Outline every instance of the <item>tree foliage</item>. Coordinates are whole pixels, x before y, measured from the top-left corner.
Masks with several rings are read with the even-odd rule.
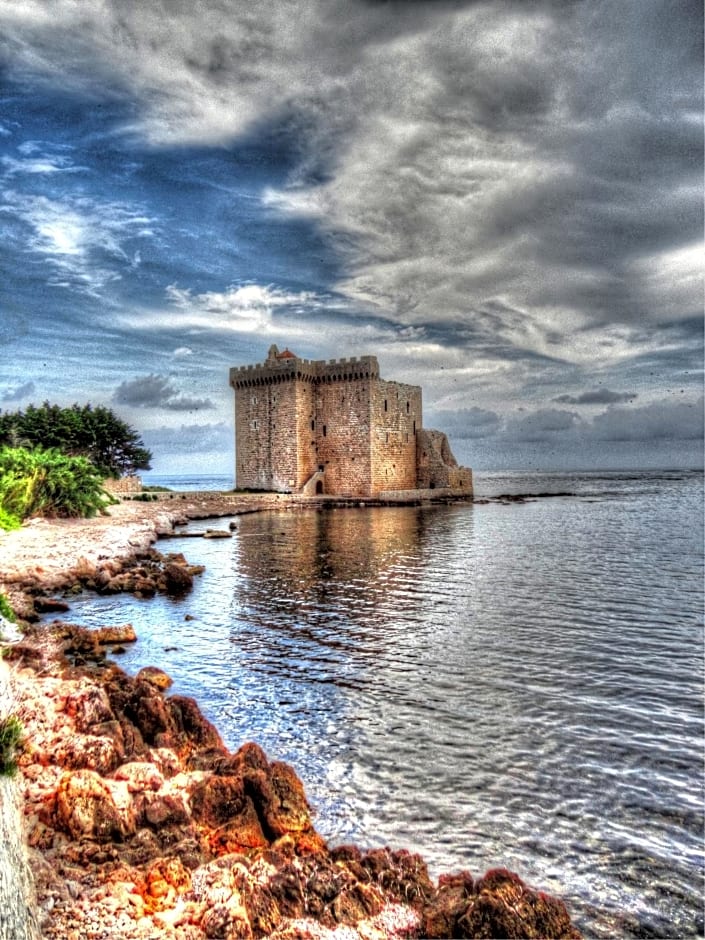
[[[0,445],[30,447],[55,448],[70,456],[87,458],[104,477],[114,477],[150,469],[151,453],[145,448],[137,432],[115,415],[110,409],[76,404],[65,408],[45,402],[40,406],[29,405],[25,411],[0,413]]]
[[[103,476],[89,460],[81,456],[69,456],[56,449],[37,448],[33,450],[17,447],[2,447],[0,451],[0,511],[22,520],[32,516],[61,517],[90,517],[106,511],[106,507],[115,501],[103,488]]]

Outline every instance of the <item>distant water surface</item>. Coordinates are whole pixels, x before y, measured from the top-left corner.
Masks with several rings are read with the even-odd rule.
[[[129,672],[157,662],[173,676],[175,692],[196,696],[231,748],[253,738],[272,756],[294,764],[317,811],[316,826],[331,841],[413,848],[423,853],[433,872],[466,867],[477,874],[500,864],[515,870],[528,882],[565,898],[580,929],[591,937],[690,937],[703,932],[703,478],[701,473],[476,475],[477,496],[515,493],[570,493],[517,503],[265,513],[240,517],[232,541],[172,540],[161,545],[208,567],[186,600],[82,597],[73,607],[74,620],[91,625],[132,620],[141,639],[120,661]]]

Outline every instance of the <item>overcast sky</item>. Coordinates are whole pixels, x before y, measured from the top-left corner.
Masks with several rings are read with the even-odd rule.
[[[423,385],[425,425],[447,431],[457,458],[478,469],[702,466],[703,442],[703,126],[703,14],[700,0],[528,0],[479,2],[339,0],[94,0],[4,0],[0,6],[0,340],[0,409],[13,411],[41,401],[106,404],[139,430],[154,455],[154,472],[233,472],[233,409],[228,367],[262,361],[272,341],[310,359],[377,354],[383,377]]]

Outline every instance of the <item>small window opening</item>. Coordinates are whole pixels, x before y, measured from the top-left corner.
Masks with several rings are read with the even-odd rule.
[[[327,435],[327,426],[325,425],[323,425],[323,436],[326,437]]]
[[[386,398],[384,401],[384,411],[387,412],[388,410],[388,402]]]

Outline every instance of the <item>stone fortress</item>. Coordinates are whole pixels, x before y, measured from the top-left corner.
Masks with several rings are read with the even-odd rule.
[[[303,360],[287,349],[281,352],[272,344],[265,363],[231,368],[229,381],[235,392],[236,485],[238,489],[349,497],[472,496],[472,471],[457,464],[444,433],[422,428],[422,388],[380,378],[376,356],[324,361]]]

